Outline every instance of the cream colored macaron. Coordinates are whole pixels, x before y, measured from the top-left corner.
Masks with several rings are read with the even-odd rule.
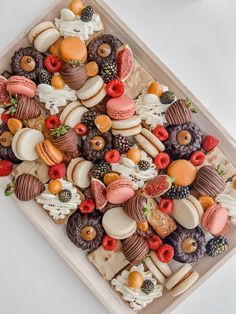
[[[103,86],[99,92],[95,95],[89,99],[85,100],[81,100],[83,105],[87,108],[91,108],[95,106],[101,102],[105,97],[107,93],[106,94],[105,85],[103,85]]]
[[[54,44],[61,36],[59,31],[58,31],[53,23],[48,21],[46,21],[37,25],[32,29],[28,35],[28,38],[31,44],[33,44],[35,48],[36,49],[41,52],[46,52],[52,44]]]
[[[93,163],[84,159],[79,157],[79,158],[72,159],[67,168],[67,180],[74,184],[80,188],[84,189],[89,187],[91,182],[90,178],[89,173],[93,165]]]
[[[150,156],[154,158],[158,155],[160,151],[164,151],[165,149],[165,147],[163,143],[151,132],[145,128],[143,128],[140,134],[136,135],[135,138],[135,139],[139,146],[141,146]]]
[[[196,271],[192,271],[192,266],[189,264],[185,264],[179,269],[166,281],[165,286],[169,291],[170,289],[171,294],[175,297],[183,293],[187,290],[198,280],[199,276],[199,275]]]
[[[76,102],[72,102],[65,107],[60,116],[60,119],[61,123],[69,126],[73,128],[75,127],[75,125],[81,122],[83,114],[89,110],[83,106],[79,101],[74,101]]]
[[[198,226],[201,220],[201,218],[203,214],[203,210],[201,205],[197,199],[193,196],[192,195],[187,198],[177,200],[173,200],[173,206],[172,215],[175,220],[182,226],[187,229],[192,229]]]
[[[76,92],[79,99],[82,100],[87,100],[93,97],[101,90],[104,85],[104,82],[101,76],[97,75],[87,80],[85,84]]]
[[[13,138],[12,145],[12,149],[16,157],[21,160],[26,161],[33,161],[39,158],[35,148],[37,144],[42,142],[43,140],[44,142],[44,138],[43,134],[39,131],[34,129],[27,128],[23,128],[16,133]]]
[[[115,135],[121,134],[121,135],[129,137],[129,136],[133,136],[138,134],[142,131],[141,120],[140,116],[135,115],[131,117],[132,118],[121,120],[112,120],[112,134]]]
[[[156,266],[166,278],[169,278],[172,274],[173,273],[168,263],[164,263],[159,260],[156,253],[157,252],[151,251],[150,254],[151,259]]]
[[[125,239],[132,235],[136,230],[136,222],[133,220],[124,212],[123,207],[116,207],[109,209],[104,215],[102,221],[103,228],[105,229],[106,233],[113,237],[113,238],[121,240],[121,239]]]

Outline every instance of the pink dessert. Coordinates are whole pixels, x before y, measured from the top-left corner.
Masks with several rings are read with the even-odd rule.
[[[134,193],[134,190],[132,182],[126,179],[119,179],[110,183],[107,188],[107,201],[113,204],[119,204],[123,203],[132,197],[133,197]]]
[[[13,76],[9,78],[7,85],[7,91],[13,95],[24,95],[30,98],[34,97],[35,96],[36,88],[36,84],[31,80],[25,77],[21,76]]]
[[[127,119],[133,116],[135,111],[135,103],[133,99],[125,96],[120,96],[122,97],[113,98],[108,101],[107,106],[107,112],[110,117],[118,120]]]
[[[228,214],[226,209],[220,206],[220,205],[215,204],[207,208],[202,218],[202,225],[204,228],[205,229],[214,235],[222,234],[221,233],[227,223]]]

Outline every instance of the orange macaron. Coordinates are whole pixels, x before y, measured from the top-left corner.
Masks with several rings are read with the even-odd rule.
[[[52,166],[55,164],[59,163],[63,160],[63,156],[61,151],[52,144],[49,140],[46,140],[36,145],[36,151],[39,156],[48,166]]]
[[[174,184],[177,185],[184,186],[188,186],[192,184],[195,179],[196,175],[196,170],[192,163],[191,163],[188,161],[183,159],[179,159],[179,160],[174,161],[170,164],[168,168],[168,172],[167,172],[170,177],[174,178]]]
[[[70,37],[63,39],[60,43],[60,49],[61,55],[64,61],[71,61],[76,60],[80,61],[84,63],[86,61],[87,57],[87,49],[85,44],[80,38],[74,37]]]

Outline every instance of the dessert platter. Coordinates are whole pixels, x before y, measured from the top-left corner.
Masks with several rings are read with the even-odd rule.
[[[101,0],[91,1],[60,1],[43,17],[33,23],[6,51],[0,58],[0,185],[5,191],[5,197],[13,196],[19,207],[111,313],[155,313],[168,312],[181,302],[228,259],[234,254],[236,245],[236,168],[232,160],[235,156],[236,150],[234,141],[202,105],[119,19]]]

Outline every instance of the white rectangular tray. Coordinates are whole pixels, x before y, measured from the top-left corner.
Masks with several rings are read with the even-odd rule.
[[[120,37],[122,41],[128,43],[133,51],[136,59],[154,78],[166,85],[179,97],[188,97],[196,108],[198,112],[194,117],[204,132],[213,134],[220,139],[220,147],[231,162],[235,164],[236,148],[235,141],[231,136],[197,99],[191,93],[163,64],[127,26],[111,10],[102,0],[86,0],[85,4],[92,4],[95,11],[99,13],[105,26],[105,31],[113,33]],[[111,287],[110,283],[103,279],[87,258],[85,253],[74,245],[67,236],[65,230],[65,225],[59,226],[54,223],[48,216],[34,201],[26,202],[21,202],[15,198],[17,205],[38,229],[47,240],[79,277],[89,288],[104,305],[110,313],[134,313],[130,308]],[[187,292],[174,299],[169,293],[165,292],[162,298],[156,300],[146,307],[141,313],[169,313],[229,259],[236,251],[236,228],[233,226],[227,236],[230,244],[227,252],[213,259],[207,258],[203,258],[194,268],[200,273],[200,279]],[[59,15],[60,9],[68,6],[71,0],[57,0],[55,5],[47,9],[44,15],[39,18],[14,40],[5,50],[0,56],[0,73],[9,69],[11,57],[17,49],[29,45],[26,35],[32,27],[41,21],[48,20],[52,20]],[[0,185],[3,189],[8,180],[1,178]]]

